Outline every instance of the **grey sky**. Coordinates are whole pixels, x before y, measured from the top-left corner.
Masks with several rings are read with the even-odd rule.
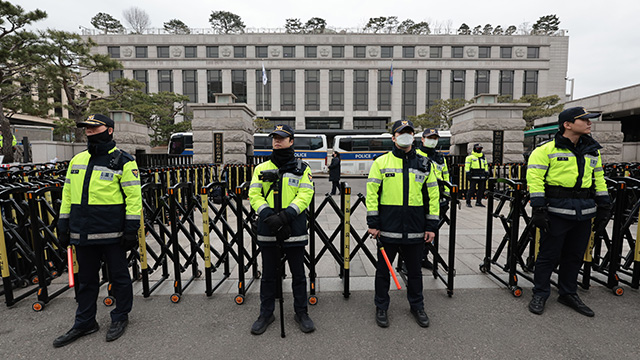
[[[483,1],[460,0],[428,1],[388,0],[350,1],[327,0],[319,1],[295,0],[243,0],[226,2],[195,0],[119,0],[97,1],[63,0],[8,0],[29,10],[37,8],[48,12],[48,18],[36,24],[36,28],[53,28],[76,32],[80,26],[91,28],[90,19],[99,12],[107,12],[126,25],[121,12],[134,5],[144,10],[150,15],[152,27],[161,28],[164,22],[176,18],[193,28],[210,28],[208,20],[212,11],[224,10],[239,14],[248,28],[283,28],[286,18],[299,18],[304,22],[313,16],[325,19],[329,27],[352,28],[363,26],[370,17],[385,16],[397,16],[400,21],[409,18],[415,21],[426,21],[431,24],[451,22],[456,29],[464,22],[472,28],[478,25],[501,25],[505,28],[512,24],[518,27],[527,21],[530,27],[541,15],[556,14],[561,22],[560,28],[569,31],[569,54],[568,77],[575,79],[574,99],[640,83],[640,33],[637,29],[637,15],[640,11],[640,2],[635,0],[610,0],[606,1],[586,0],[543,0],[523,1],[505,0]]]

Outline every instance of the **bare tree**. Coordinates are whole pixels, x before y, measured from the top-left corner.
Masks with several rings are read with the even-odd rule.
[[[449,19],[444,23],[444,27],[446,34],[451,34],[452,32],[455,33],[454,31],[453,22],[451,19]]]
[[[123,16],[125,20],[132,28],[134,33],[138,34],[142,34],[150,25],[150,18],[148,14],[143,10],[137,7],[132,7],[123,11]]]
[[[532,28],[529,22],[524,22],[519,25],[518,30],[519,31],[521,35],[527,35],[531,34],[532,30]]]

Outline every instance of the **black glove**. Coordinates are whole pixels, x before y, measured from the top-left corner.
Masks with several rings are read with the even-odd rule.
[[[60,246],[61,247],[66,249],[69,245],[70,244],[70,240],[69,233],[60,232],[58,238],[58,239]]]
[[[120,244],[125,251],[127,251],[135,249],[138,247],[138,238],[137,233],[125,233],[121,239],[121,240]]]
[[[441,200],[439,206],[440,204],[440,216],[443,216],[449,209],[449,200],[447,199],[443,199],[445,200]]]
[[[286,224],[280,228],[275,234],[277,242],[278,241],[283,241],[291,237],[291,230],[290,225]]]
[[[276,234],[283,226],[288,224],[289,222],[287,217],[285,213],[281,211],[280,213],[269,216],[264,219],[264,222],[273,234]]]
[[[549,223],[547,213],[547,208],[545,207],[534,207],[532,213],[532,223],[537,227],[541,229],[541,231],[549,231]]]
[[[593,223],[593,232],[598,233],[604,230],[608,222],[610,213],[610,207],[608,206],[597,206],[596,216]]]

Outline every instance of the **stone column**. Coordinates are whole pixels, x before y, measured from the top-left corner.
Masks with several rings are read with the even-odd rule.
[[[457,155],[471,154],[473,144],[480,143],[483,147],[488,162],[493,162],[493,130],[504,130],[503,145],[503,163],[524,162],[523,151],[525,121],[523,117],[523,110],[530,104],[504,103],[496,103],[497,95],[485,95],[474,97],[475,103],[469,104],[448,114],[452,119],[451,136],[451,153]]]
[[[246,104],[236,104],[231,100],[235,97],[231,94],[216,94],[216,104],[194,104],[190,105],[193,112],[192,126],[194,147],[194,163],[214,163],[214,153],[213,134],[217,132],[223,133],[223,159],[225,164],[246,164],[247,156],[252,153],[254,127],[253,123],[256,113]]]
[[[593,121],[591,126],[592,132],[592,137],[597,141],[598,141],[603,148],[600,150],[603,163],[617,163],[623,161],[623,143],[624,135],[621,129],[621,121]]]

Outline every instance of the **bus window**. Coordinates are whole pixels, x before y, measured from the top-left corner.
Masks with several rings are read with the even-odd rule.
[[[348,138],[344,138],[339,140],[339,148],[344,151],[352,151],[352,140]]]
[[[294,137],[294,148],[297,150],[317,150],[323,148],[323,141],[321,137]]]
[[[271,149],[272,147],[272,140],[270,137],[264,136],[254,136],[254,149]]]

